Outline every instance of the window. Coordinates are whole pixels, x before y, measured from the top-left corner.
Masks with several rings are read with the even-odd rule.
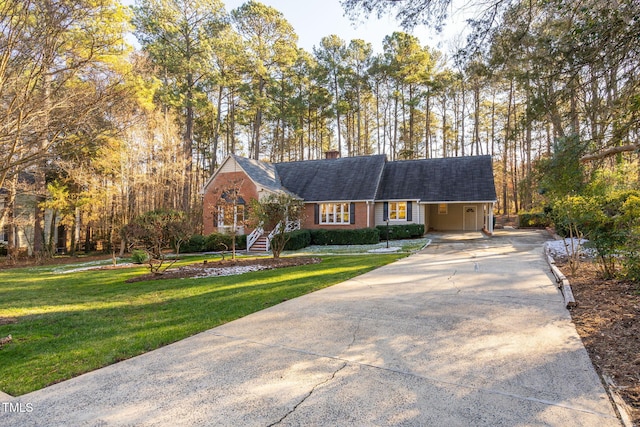
[[[389,202],[389,220],[407,220],[407,202]]]
[[[438,214],[441,215],[447,215],[448,213],[448,204],[444,203],[440,204],[438,204]]]
[[[220,206],[218,209],[217,226],[222,227],[226,226],[231,227],[234,225],[234,218],[235,220],[235,225],[239,227],[244,225],[245,217],[245,205],[236,205],[234,210],[235,218],[230,213],[225,215],[225,210],[229,208],[229,211],[235,207],[231,206]]]
[[[320,204],[319,215],[320,213],[319,222],[321,224],[350,224],[350,203],[324,203]]]
[[[412,201],[403,201],[401,202],[384,202],[383,207],[383,221],[403,221],[412,222],[412,208],[413,204]]]

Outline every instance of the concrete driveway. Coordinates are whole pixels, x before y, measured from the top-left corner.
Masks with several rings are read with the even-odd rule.
[[[12,400],[0,399],[0,426],[207,425],[238,426],[304,425],[330,426],[365,425],[475,426],[620,426],[619,422],[565,308],[542,256],[543,234],[537,232],[501,231],[495,237],[461,240],[459,235],[442,235],[423,252],[335,286],[288,302],[137,357]],[[6,411],[10,402],[14,411]]]

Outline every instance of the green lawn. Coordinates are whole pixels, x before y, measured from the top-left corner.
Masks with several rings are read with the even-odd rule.
[[[147,272],[144,267],[109,270],[80,270],[75,266],[26,268],[0,271],[0,319],[13,318],[17,323],[0,324],[0,338],[12,334],[12,342],[0,348],[0,391],[17,396],[151,350],[290,299],[340,282],[401,258],[407,254],[388,254],[384,255],[324,256],[319,264],[256,272],[233,276],[199,279],[183,279],[125,283],[126,279]],[[203,257],[194,257],[189,262],[201,261]]]

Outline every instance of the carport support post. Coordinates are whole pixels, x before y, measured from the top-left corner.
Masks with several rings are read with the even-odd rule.
[[[487,204],[487,216],[486,214],[487,221],[486,228],[489,235],[493,235],[494,230],[493,223],[494,218],[493,213],[494,202]]]

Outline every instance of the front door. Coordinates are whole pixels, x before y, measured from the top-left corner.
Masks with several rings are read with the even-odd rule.
[[[464,206],[464,231],[477,231],[477,214],[476,210],[477,210],[476,206]]]

